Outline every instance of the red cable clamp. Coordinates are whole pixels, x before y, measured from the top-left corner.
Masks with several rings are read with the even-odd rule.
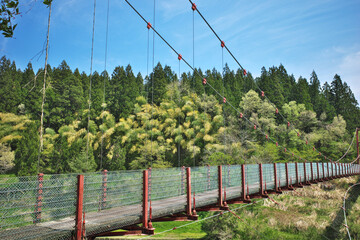
[[[278,114],[279,112],[278,108],[276,108],[275,113]]]
[[[240,118],[243,118],[243,113],[240,113]]]
[[[288,149],[284,148],[284,152],[287,152],[287,150]]]
[[[224,41],[221,41],[221,46],[223,49],[225,45]]]
[[[254,130],[258,129],[257,128],[255,123],[254,126]]]
[[[194,12],[197,8],[196,4],[194,3],[192,3],[192,9]]]
[[[226,103],[226,98],[224,96],[223,100],[223,103]]]
[[[243,71],[244,76],[248,75],[247,74],[247,72],[244,68]]]
[[[287,123],[288,127],[290,127],[290,122]]]
[[[152,26],[150,22],[148,22],[147,25],[147,29],[153,28],[152,27]]]
[[[268,135],[264,136],[266,137],[266,140],[268,140]]]
[[[298,132],[297,131],[297,136],[300,137],[300,133]]]
[[[313,151],[315,151],[315,147],[313,145]]]
[[[349,228],[350,227],[345,224],[342,225],[345,226],[348,230]]]
[[[278,146],[278,142],[276,142],[276,146]]]
[[[202,82],[204,86],[205,85],[207,84],[207,81],[205,77]]]
[[[182,59],[182,55],[180,54],[178,54],[178,60],[181,60]]]
[[[173,227],[173,229],[171,230],[176,230],[177,228],[178,227]]]
[[[308,140],[306,140],[306,145],[308,145]]]
[[[264,91],[261,91],[261,96],[264,97],[265,96]]]

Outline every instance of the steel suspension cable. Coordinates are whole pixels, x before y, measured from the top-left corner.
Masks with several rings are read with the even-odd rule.
[[[90,128],[90,123],[91,99],[91,93],[92,79],[93,61],[93,56],[94,42],[95,24],[96,5],[96,0],[94,0],[93,22],[92,31],[92,36],[91,55],[90,73],[89,80],[89,90],[88,109],[88,116],[87,135],[86,156],[86,161],[87,159],[86,166],[86,167],[88,171],[89,152],[89,144],[90,138],[89,140]]]
[[[357,127],[356,130],[355,130],[353,138],[347,150],[343,156],[336,161],[334,162],[338,162],[344,158],[348,153],[353,143],[356,136]]]
[[[360,185],[360,183],[356,183],[358,184],[355,184],[348,188],[344,195],[343,202],[343,207],[342,207],[344,215],[345,226],[348,236],[350,240],[352,239],[350,233],[347,221],[346,210],[346,197],[350,189],[351,189],[356,186]]]
[[[221,99],[224,99],[224,96],[216,89],[209,83],[206,80],[199,72],[188,63],[184,57],[182,57],[181,60],[197,75],[202,79],[204,79],[206,83],[217,95],[221,97]],[[261,129],[257,128],[255,123],[254,123],[244,116],[242,118],[246,120],[251,126],[254,126],[254,130],[257,130],[263,134],[267,139],[272,141],[272,142],[277,144],[277,146],[286,149],[285,147],[281,146],[278,142],[273,139]],[[179,54],[164,38],[151,24],[150,27],[168,46],[168,47],[172,49],[174,53],[176,53],[179,57]],[[132,6],[128,0],[124,0],[139,16],[146,23],[148,23],[144,17]],[[239,114],[242,114],[239,110],[232,105],[229,101],[226,101],[227,104]],[[307,160],[289,151],[288,153],[294,154],[292,155],[300,158],[299,159],[299,160],[303,160],[307,161]]]
[[[38,161],[37,170],[39,173],[40,169],[40,163],[41,153],[43,149],[43,135],[44,129],[43,131],[44,113],[44,106],[46,94],[46,85],[47,65],[48,60],[49,40],[50,27],[51,13],[51,8],[52,4],[50,1],[49,7],[49,11],[48,24],[46,42],[46,53],[45,60],[44,73],[44,77],[42,93],[42,97],[41,114],[40,133],[40,140],[38,156]]]
[[[108,78],[107,69],[107,59],[108,41],[108,34],[109,16],[109,10],[110,0],[107,0],[107,11],[106,30],[106,35],[105,48],[104,71],[106,74],[106,79]],[[103,108],[103,112],[105,111],[106,95],[106,87],[105,76],[103,79],[103,102],[102,106]],[[103,160],[103,154],[104,128],[102,128],[101,145],[101,153],[100,170],[102,170]],[[104,125],[104,114],[102,117],[102,122]]]
[[[197,7],[196,10],[200,16],[207,25],[211,30],[219,41],[222,42],[221,38],[219,36],[209,23],[198,9]],[[271,102],[269,98],[265,94],[263,95],[274,108],[277,112],[285,121],[289,123],[289,122],[285,116],[279,111],[278,110],[275,104]],[[244,75],[246,75],[246,71],[237,59],[226,45],[224,45],[225,48],[239,66],[244,72]],[[290,126],[297,134],[300,138],[301,135],[291,123]],[[263,93],[262,89],[259,86],[256,81],[253,81],[258,90]],[[321,155],[321,152],[317,149],[314,146],[313,148],[315,152],[316,150],[318,154]],[[188,1],[193,5],[194,3],[190,0]],[[324,156],[325,158],[326,160],[326,156]],[[306,141],[307,143],[307,138]]]

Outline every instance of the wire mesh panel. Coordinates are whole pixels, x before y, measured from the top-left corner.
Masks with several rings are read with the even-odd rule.
[[[288,163],[288,167],[289,179],[289,184],[291,185],[296,184],[296,170],[295,163]]]
[[[236,198],[241,196],[242,190],[242,178],[241,165],[223,165],[222,168],[222,181],[223,187],[226,192],[226,199],[228,200]]]
[[[259,165],[255,164],[247,164],[245,167],[245,180],[246,188],[249,194],[259,193],[260,191],[260,182],[259,169]]]
[[[317,180],[319,176],[318,175],[317,164],[315,163],[310,163],[312,166],[313,176],[312,174],[313,178],[312,180]]]
[[[274,179],[275,181],[274,174],[274,165],[272,164],[262,164],[263,172],[263,188],[266,190],[274,190],[275,188],[275,184]]]
[[[1,207],[0,212],[1,216],[0,227],[0,235],[5,239],[66,239],[71,237],[74,226],[74,222],[76,195],[76,175],[41,175],[38,176],[5,178],[0,178],[0,201]]]
[[[106,177],[105,178],[104,173],[98,173],[88,174],[84,176],[84,210],[86,214],[86,229],[87,235],[89,235],[112,230],[125,226],[140,222],[142,214],[142,190],[143,182],[141,169],[136,171],[125,171],[107,172]]]
[[[298,165],[298,174],[299,182],[304,182],[305,179],[304,174],[304,165],[305,164],[301,163],[296,164]]]
[[[309,162],[305,163],[306,169],[306,181],[308,181],[312,180],[311,175],[312,177],[311,172],[312,167],[311,169],[311,163],[307,163]]]
[[[285,187],[286,185],[286,173],[285,164],[283,163],[278,163],[276,164],[277,170],[277,176],[278,186],[281,187]]]
[[[151,177],[149,171],[149,198],[151,199],[152,213],[153,217],[159,217],[179,212],[184,211],[187,203],[186,200],[186,193],[183,189],[183,186],[186,185],[186,180],[184,177],[184,173],[182,168],[170,168],[166,169],[151,169]]]
[[[195,193],[196,207],[205,206],[211,204],[216,203],[218,198],[218,171],[217,166],[206,166],[202,167],[197,167],[191,168],[191,188],[194,195]]]
[[[319,178],[321,179],[325,177],[324,173],[325,175],[324,171],[326,170],[324,170],[325,168],[326,167],[322,164],[324,163],[319,163]],[[324,167],[323,169],[323,165]]]

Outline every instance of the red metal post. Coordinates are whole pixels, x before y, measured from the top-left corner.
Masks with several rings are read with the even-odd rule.
[[[222,187],[222,166],[220,166],[222,165],[218,166],[218,206],[222,207],[223,205]]]
[[[260,186],[260,195],[264,195],[264,190],[263,175],[263,171],[262,164],[259,164],[259,170]]]
[[[41,221],[42,204],[43,194],[43,178],[44,174],[43,173],[39,173],[38,176],[38,180],[37,193],[35,209],[35,217],[33,221],[34,224],[42,222]]]
[[[247,198],[246,192],[246,188],[245,173],[246,175],[245,170],[245,165],[243,164],[241,165],[242,179],[242,193],[243,197],[242,195],[243,200],[246,200]]]
[[[305,162],[303,163],[304,169],[304,182],[306,185],[307,181],[307,177],[306,168],[306,163]]]
[[[102,173],[102,201],[100,205],[102,209],[106,207],[106,203],[107,191],[107,172],[108,172],[107,170],[103,170]]]
[[[191,170],[189,166],[188,168],[186,168],[187,187],[187,207],[186,211],[188,216],[192,215],[191,208],[192,210],[191,195]]]
[[[329,166],[329,162],[327,162],[327,178],[330,178],[330,173]]]
[[[289,180],[288,164],[286,161],[285,165],[286,175],[286,185],[288,189],[290,187]]]
[[[277,168],[276,163],[273,164],[274,170],[274,178],[275,186],[274,184],[275,188],[275,191],[279,191],[279,187],[277,179]]]
[[[77,178],[78,178],[77,189],[77,195],[76,214],[76,220],[75,224],[76,236],[75,235],[76,240],[81,240],[82,238],[83,218],[83,202],[84,184],[84,175],[78,175]]]
[[[319,166],[319,162],[317,162],[317,180],[320,180],[320,173]]]
[[[144,229],[148,228],[148,216],[149,212],[148,205],[148,187],[149,189],[148,180],[148,170],[144,170],[143,173],[143,201],[142,205],[143,209],[142,214],[143,212],[142,220],[142,224]]]

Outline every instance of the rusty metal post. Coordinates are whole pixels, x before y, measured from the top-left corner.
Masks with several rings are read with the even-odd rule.
[[[41,221],[42,204],[43,196],[43,178],[44,174],[43,173],[39,173],[38,176],[38,181],[36,197],[36,202],[35,206],[34,217],[33,222],[34,224],[42,222]]]
[[[322,180],[325,180],[326,179],[325,174],[325,165],[324,167],[325,163],[322,163]]]
[[[220,164],[218,167],[218,206],[221,207],[223,206],[223,202],[222,189],[222,167]]]
[[[319,162],[318,161],[317,164],[317,180],[320,181],[321,180],[320,177]]]
[[[315,182],[314,178],[314,174],[312,173],[314,173],[313,168],[313,164],[311,161],[310,165],[311,175],[311,182]]]
[[[303,163],[304,169],[304,183],[306,184],[307,183],[307,179],[306,166],[306,162]]]
[[[103,170],[102,173],[102,201],[100,205],[102,207],[99,209],[102,209],[106,207],[106,203],[107,191],[107,175],[108,171],[107,170]]]
[[[327,178],[330,179],[330,173],[329,166],[329,162],[327,162]]]
[[[143,201],[142,205],[143,209],[142,214],[143,214],[142,219],[142,225],[144,229],[148,228],[148,219],[149,215],[148,200],[149,202],[148,196],[149,198],[148,191],[149,187],[148,182],[148,170],[144,170],[143,173]]]
[[[187,186],[187,205],[186,210],[188,216],[192,215],[191,208],[192,210],[191,195],[191,168],[189,167],[187,168],[186,169]]]
[[[78,175],[77,177],[78,181],[77,186],[77,197],[76,210],[75,229],[76,233],[75,234],[75,239],[77,240],[81,240],[82,238],[83,217],[83,204],[84,184],[84,175]]]
[[[243,200],[246,200],[247,199],[246,190],[246,186],[245,173],[246,175],[245,170],[245,165],[243,164],[241,165],[242,179],[242,196]]]
[[[263,175],[263,171],[262,164],[258,164],[259,168],[259,172],[260,184],[259,182],[260,186],[260,195],[264,195],[264,190]]]

